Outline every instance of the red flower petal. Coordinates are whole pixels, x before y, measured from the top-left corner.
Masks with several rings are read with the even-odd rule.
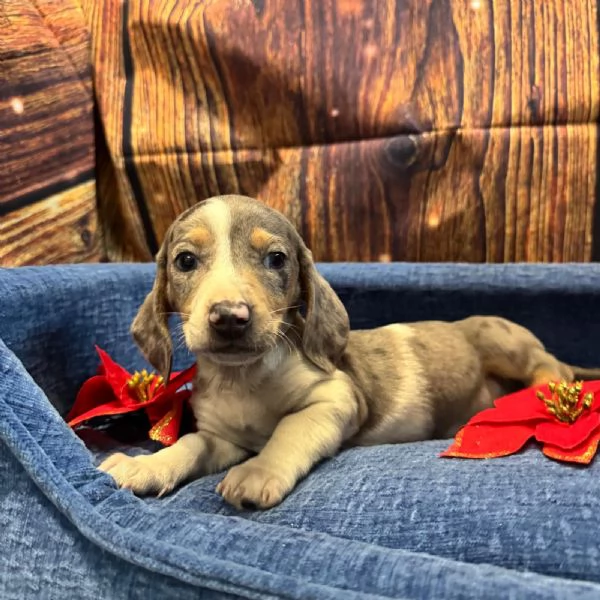
[[[585,412],[574,423],[570,424],[564,423],[555,418],[551,420],[538,424],[535,429],[535,438],[542,443],[547,443],[567,451],[584,443],[592,433],[600,424],[600,413],[596,412]]]
[[[183,412],[183,404],[185,400],[185,394],[179,394],[177,399],[173,404],[169,411],[149,430],[149,438],[158,441],[167,446],[172,445],[178,438]]]
[[[132,399],[129,393],[129,389],[127,383],[131,377],[131,374],[115,362],[112,359],[107,353],[97,346],[96,345],[97,354],[98,352],[104,371],[104,375],[114,391],[116,397],[126,403],[130,403]]]
[[[484,410],[477,414],[470,420],[469,424],[516,423],[523,423],[543,420],[552,417],[547,411],[543,402],[537,398],[535,394],[538,388],[527,388],[515,393],[497,399],[494,403],[495,407]]]
[[[69,420],[67,423],[70,427],[74,427],[79,424],[98,416],[108,416],[125,414],[130,412],[134,412],[142,407],[128,406],[124,406],[118,399],[111,402],[105,403]]]
[[[567,450],[558,447],[551,444],[545,444],[543,448],[543,453],[550,458],[561,461],[578,463],[583,464],[589,464],[595,456],[600,440],[600,430],[598,430],[581,444],[577,446]]]
[[[96,375],[85,381],[78,393],[74,403],[66,417],[66,421],[70,421],[76,418],[101,404],[109,403],[115,401],[115,396],[112,387],[109,385],[104,376]]]
[[[594,380],[592,381],[584,381],[582,385],[582,393],[586,393],[591,392],[595,395],[600,391],[600,380]]]
[[[533,435],[534,426],[527,424],[474,424],[470,423],[459,431],[454,442],[446,451],[441,454],[442,457],[478,458],[493,458],[512,454],[520,450]]]

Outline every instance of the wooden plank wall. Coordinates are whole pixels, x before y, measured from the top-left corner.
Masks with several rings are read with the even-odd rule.
[[[89,38],[81,9],[73,0],[0,0],[0,266],[98,260],[101,256],[98,232],[94,176],[94,120]]]
[[[202,199],[222,192],[254,195],[286,213],[300,229],[318,260],[491,261],[590,261],[600,257],[600,235],[594,235],[594,213],[598,205],[598,130],[600,95],[600,38],[597,0],[303,0],[206,0],[195,2],[156,0],[80,0],[89,30],[97,107],[104,139],[97,138],[99,215],[108,256],[113,260],[149,260],[176,214]]]

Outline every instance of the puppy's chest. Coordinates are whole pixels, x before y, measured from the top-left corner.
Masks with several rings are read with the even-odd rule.
[[[284,398],[280,398],[278,403],[277,391],[272,389],[260,389],[253,392],[244,389],[228,388],[223,387],[219,389],[209,390],[194,394],[191,403],[199,430],[206,430],[250,451],[257,452],[263,448],[278,423],[286,412],[286,403]]]

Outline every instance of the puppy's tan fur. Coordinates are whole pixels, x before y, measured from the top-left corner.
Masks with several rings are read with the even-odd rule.
[[[575,370],[546,352],[541,342],[525,328],[498,317],[473,317],[452,323],[430,322],[391,325],[374,330],[349,332],[349,319],[340,300],[314,267],[311,254],[286,218],[252,199],[230,196],[211,199],[187,211],[171,227],[159,254],[156,281],[132,325],[132,334],[150,362],[167,377],[170,371],[172,348],[166,317],[171,311],[182,314],[184,341],[198,359],[198,373],[191,402],[199,430],[151,456],[130,457],[115,453],[99,467],[113,476],[118,484],[140,494],[167,493],[185,480],[231,467],[216,489],[231,505],[267,508],[278,504],[320,459],[333,455],[345,446],[406,442],[453,435],[468,419],[510,389],[513,382],[523,385],[539,384],[557,378],[600,377],[599,370]],[[251,326],[242,339],[225,346],[212,334],[207,320],[212,305],[223,301],[248,304],[253,312]],[[268,252],[282,252],[288,257],[283,269],[273,269],[263,263]],[[184,251],[199,259],[191,272],[181,272],[175,259]]]

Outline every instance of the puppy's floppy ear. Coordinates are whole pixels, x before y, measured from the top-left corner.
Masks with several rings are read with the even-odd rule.
[[[168,313],[171,311],[167,296],[167,268],[169,231],[157,256],[157,268],[155,281],[152,289],[145,299],[132,323],[130,331],[135,341],[148,361],[164,378],[165,382],[169,381],[172,364],[172,344],[168,324]]]
[[[335,365],[345,349],[349,334],[349,320],[348,315],[342,303],[327,281],[319,274],[314,264],[311,252],[300,239],[298,256],[299,264],[299,275],[302,299],[306,305],[306,315],[302,340],[303,351],[310,361],[325,372],[330,373],[336,369]]]

